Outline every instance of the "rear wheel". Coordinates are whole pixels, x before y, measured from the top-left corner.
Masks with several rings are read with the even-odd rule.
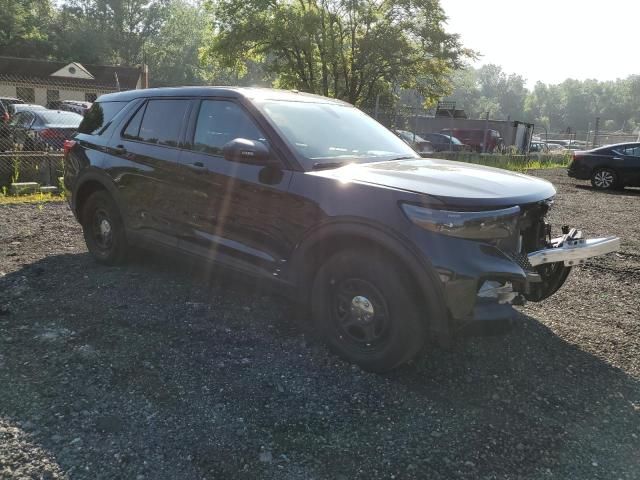
[[[314,281],[312,295],[312,311],[314,324],[332,350],[345,359],[369,371],[380,372],[388,371],[413,358],[425,343],[425,329],[420,317],[428,312],[420,312],[419,303],[415,301],[407,284],[407,278],[397,265],[373,251],[366,252],[344,251],[332,256],[319,270]]]
[[[591,179],[592,186],[597,189],[604,190],[614,189],[619,188],[619,181],[618,176],[614,170],[605,168],[595,169],[592,174]]]
[[[120,264],[125,260],[127,252],[127,242],[121,215],[112,197],[105,191],[100,190],[90,195],[82,209],[81,220],[85,241],[89,251],[99,263],[110,265]]]

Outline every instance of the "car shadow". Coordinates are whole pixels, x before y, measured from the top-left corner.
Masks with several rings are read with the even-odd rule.
[[[142,254],[125,267],[101,267],[86,254],[51,255],[0,278],[1,385],[0,413],[16,432],[30,441],[57,468],[75,478],[300,478],[390,478],[543,478],[628,478],[625,472],[640,472],[638,450],[640,386],[638,380],[577,345],[566,342],[538,320],[519,313],[514,328],[506,335],[460,338],[451,349],[433,348],[416,362],[386,375],[368,374],[334,357],[309,333],[293,307],[264,284],[248,281],[226,282],[222,276],[210,281],[212,272],[198,263]]]
[[[640,189],[636,188],[626,187],[621,190],[603,190],[597,189],[590,185],[574,185],[578,189],[592,191],[596,193],[612,195],[625,196],[640,196]]]

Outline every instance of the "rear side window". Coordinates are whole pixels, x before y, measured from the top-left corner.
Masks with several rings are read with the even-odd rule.
[[[121,111],[128,102],[95,102],[87,112],[83,120],[78,129],[78,133],[91,134],[100,134],[104,131],[115,115]]]
[[[147,102],[146,107],[139,109],[127,126],[123,134],[124,138],[161,145],[176,147],[178,144],[180,132],[185,120],[186,114],[190,101],[177,99],[162,100],[151,100]]]

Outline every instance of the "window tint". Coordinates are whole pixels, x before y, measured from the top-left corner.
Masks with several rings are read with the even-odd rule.
[[[120,112],[127,102],[99,102],[94,104],[87,112],[83,120],[78,129],[78,133],[91,134],[100,134],[108,125],[116,114]]]
[[[181,128],[184,122],[189,102],[186,100],[150,100],[147,104],[142,120],[137,138],[140,141],[161,145],[172,146],[177,146]]]
[[[194,149],[199,151],[216,155],[221,155],[223,145],[237,138],[242,138],[266,142],[265,137],[255,125],[247,113],[238,105],[232,102],[226,101],[204,100],[201,104],[198,116],[194,138]]]

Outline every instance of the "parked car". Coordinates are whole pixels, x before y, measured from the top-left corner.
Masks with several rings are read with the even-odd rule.
[[[470,150],[470,148],[462,143],[458,138],[438,133],[424,133],[420,136],[431,142],[432,145],[436,152],[452,151],[457,152]]]
[[[50,110],[42,108],[40,109],[22,111],[13,116],[9,124],[12,143],[22,145],[24,150],[29,151],[54,150],[61,150],[65,140],[70,139],[76,132],[81,122],[83,117],[77,113]]]
[[[550,150],[548,145],[546,143],[538,141],[531,141],[529,149],[529,153],[549,153]]]
[[[495,130],[489,129],[486,132],[486,149],[484,148],[485,140],[485,129],[470,129],[454,128],[452,129],[445,129],[441,130],[441,133],[447,135],[452,135],[457,138],[463,143],[470,146],[472,150],[479,152],[483,152],[491,153],[499,151],[503,148],[503,140],[499,132]]]
[[[92,103],[90,102],[79,101],[71,100],[58,100],[47,103],[47,108],[50,109],[66,111],[77,113],[84,116],[91,107]]]
[[[640,186],[640,143],[624,143],[597,148],[587,151],[573,152],[573,159],[568,170],[568,175],[576,179],[589,180],[595,188],[604,190],[615,189],[621,189],[627,186]]]
[[[23,103],[23,101],[17,98],[9,97],[0,97],[0,151],[4,151],[9,149],[11,145],[9,129],[8,124],[12,115],[10,108],[11,105],[18,103]]]
[[[397,130],[395,133],[422,156],[428,155],[434,153],[435,151],[431,142],[426,140],[420,136],[408,131],[401,130]]]
[[[101,96],[84,118],[74,139],[65,143],[65,186],[71,191],[70,206],[82,226],[87,247],[98,262],[110,265],[124,262],[131,244],[155,246],[166,252],[182,252],[253,277],[256,283],[269,282],[310,308],[314,325],[333,351],[370,371],[387,371],[413,358],[429,338],[446,342],[466,322],[512,317],[511,302],[539,301],[553,294],[564,282],[572,266],[586,258],[617,250],[620,239],[581,240],[578,231],[569,229],[563,237],[550,241],[545,219],[556,191],[550,182],[502,170],[451,161],[423,159],[401,139],[361,111],[341,101],[303,93],[254,88],[185,87],[127,91]]]

